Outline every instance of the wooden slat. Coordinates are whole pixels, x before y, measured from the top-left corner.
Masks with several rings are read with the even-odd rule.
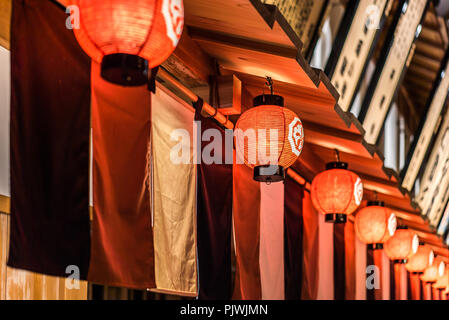
[[[11,0],[1,0],[0,3],[0,46],[1,46],[9,50],[10,46],[9,44],[10,40],[10,29],[11,5]]]

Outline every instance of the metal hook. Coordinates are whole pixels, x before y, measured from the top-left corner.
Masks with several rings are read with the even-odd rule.
[[[338,149],[334,149],[335,153],[335,155],[337,162],[340,162],[340,154]]]
[[[273,82],[271,77],[267,76],[266,77],[266,82],[265,84],[270,90],[271,95],[273,95]]]

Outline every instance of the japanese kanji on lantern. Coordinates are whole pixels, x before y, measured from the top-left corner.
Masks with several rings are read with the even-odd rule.
[[[113,83],[126,86],[135,86],[147,84],[149,76],[149,69],[156,67],[166,60],[176,48],[182,33],[184,22],[184,10],[182,0],[104,0],[100,1],[82,0],[72,0],[70,4],[79,9],[79,28],[74,28],[75,35],[82,49],[95,61],[101,64],[101,74],[103,78]]]

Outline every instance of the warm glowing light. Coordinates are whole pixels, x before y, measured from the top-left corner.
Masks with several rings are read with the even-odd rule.
[[[337,162],[327,164],[327,170],[320,173],[313,179],[311,187],[311,195],[314,206],[316,210],[326,215],[330,218],[330,215],[334,215],[337,222],[346,222],[346,216],[351,214],[357,209],[361,202],[363,197],[363,185],[361,179],[354,173],[347,169],[347,163]]]
[[[408,271],[411,272],[420,273],[424,272],[427,268],[433,264],[434,257],[434,253],[431,247],[427,245],[420,245],[417,252],[409,258],[405,266]]]
[[[83,50],[96,62],[100,63],[105,55],[120,54],[126,54],[139,56],[148,61],[148,67],[152,68],[159,65],[169,57],[176,47],[181,36],[184,23],[184,10],[182,0],[104,0],[100,1],[84,0],[72,0],[71,4],[79,8],[80,29],[74,28],[74,33]]]
[[[300,118],[292,111],[283,106],[283,98],[275,95],[265,95],[254,98],[254,103],[255,107],[248,110],[241,115],[236,124],[235,131],[237,153],[239,158],[243,159],[244,163],[250,167],[255,169],[255,179],[259,181],[274,182],[282,180],[285,174],[285,170],[293,164],[301,153],[304,142],[304,131]]]
[[[355,216],[355,230],[358,237],[361,241],[367,244],[382,244],[395,234],[397,222],[395,214],[389,209],[384,207],[382,202],[370,202],[367,207],[360,209]]]
[[[434,288],[442,290],[447,288],[449,285],[449,272],[447,268],[443,273],[443,275],[437,278],[437,279],[433,286]]]
[[[390,239],[386,241],[384,245],[385,251],[389,259],[395,261],[400,261],[402,262],[410,257],[417,252],[419,245],[419,239],[417,234],[407,229],[398,228],[395,233]]]
[[[425,273],[421,276],[421,280],[425,282],[435,282],[439,279],[438,278],[444,275],[445,267],[445,263],[442,258],[443,257],[437,256],[434,260],[431,266],[427,267],[424,272]]]

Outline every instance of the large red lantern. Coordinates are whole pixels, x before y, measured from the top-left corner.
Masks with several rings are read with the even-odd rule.
[[[423,273],[427,268],[433,264],[434,257],[434,253],[431,247],[427,245],[421,244],[418,248],[417,252],[408,259],[405,266],[408,271],[412,273]]]
[[[254,107],[243,113],[238,120],[235,128],[236,148],[239,158],[243,160],[245,164],[254,169],[254,180],[268,183],[285,180],[285,170],[289,167],[296,161],[302,150],[304,142],[304,133],[301,121],[297,115],[292,111],[284,107],[284,102],[281,96],[271,94],[258,96],[254,100]]]
[[[374,249],[378,249],[382,248],[382,244],[392,236],[393,236],[396,230],[397,222],[396,216],[390,209],[386,208],[382,201],[369,201],[366,207],[362,208],[356,213],[355,220],[355,230],[359,240],[369,245]]]
[[[184,12],[182,0],[103,0],[99,1],[89,0],[72,0],[70,4],[79,9],[79,28],[74,28],[75,35],[83,50],[95,61],[102,64],[102,76],[107,80],[117,84],[129,86],[144,85],[148,80],[148,70],[159,65],[169,57],[176,47],[181,36],[184,22]]]
[[[311,186],[311,196],[313,204],[316,210],[324,214],[326,222],[345,223],[347,220],[347,215],[351,214],[357,209],[361,202],[363,197],[363,185],[361,179],[354,173],[348,169],[348,163],[340,162],[337,152],[337,161],[326,164],[326,170],[318,174],[313,180]]]
[[[402,226],[398,227],[394,235],[390,239],[386,241],[384,245],[385,251],[389,259],[394,261],[396,263],[406,263],[407,259],[417,252],[419,245],[419,239],[416,233],[409,230],[406,227]]]

